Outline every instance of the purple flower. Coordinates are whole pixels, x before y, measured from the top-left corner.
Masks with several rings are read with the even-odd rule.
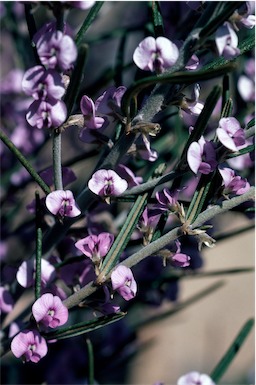
[[[161,211],[157,208],[157,209],[150,210],[146,207],[143,212],[140,219],[138,226],[139,229],[143,235],[143,244],[146,245],[152,240],[152,235],[153,237],[154,230],[159,220],[161,215]]]
[[[57,190],[47,195],[46,200],[46,206],[51,213],[55,215],[59,214],[62,217],[68,216],[69,217],[74,217],[78,216],[82,213],[76,204],[73,194],[70,190]]]
[[[124,94],[126,90],[126,87],[122,86],[121,86],[117,88],[113,86],[109,88],[99,97],[98,97],[95,103],[95,107],[98,113],[104,116],[105,115],[112,116],[116,117],[116,115],[119,116],[122,114],[121,109],[121,101]]]
[[[164,211],[167,210],[174,211],[177,204],[177,200],[178,194],[181,190],[177,190],[177,189],[171,192],[171,191],[166,188],[164,188],[163,191],[157,192],[156,193],[156,198],[159,203],[159,204],[156,205],[156,209],[157,208]]]
[[[143,180],[143,178],[139,176],[135,176],[135,174],[126,166],[122,164],[118,164],[117,166],[117,170],[120,176],[124,178],[127,180],[129,188],[139,185]]]
[[[115,290],[127,301],[135,297],[137,290],[137,285],[132,273],[131,269],[127,268],[126,266],[120,265],[115,268],[115,269],[111,274],[111,280],[113,289]]]
[[[27,122],[33,127],[42,128],[57,128],[66,120],[67,112],[66,106],[64,102],[60,101],[47,101],[35,100],[30,106],[26,115]]]
[[[137,152],[137,153],[140,157],[140,158],[153,162],[158,158],[158,152],[153,149],[151,149],[150,145],[151,145],[149,137],[150,136],[143,133],[142,133],[136,142],[136,145],[131,147],[131,148],[129,151],[129,153]],[[135,146],[135,151],[134,149]]]
[[[105,129],[105,128],[108,123],[107,119],[100,116],[96,116],[96,106],[91,98],[85,95],[84,95],[81,100],[80,104],[80,108],[83,114],[84,120],[84,127],[80,130],[79,135],[80,140],[84,142],[89,143],[95,142],[100,135],[100,132]]]
[[[247,28],[252,29],[255,25],[255,15],[250,13],[253,13],[253,10],[249,1],[246,1],[237,9],[231,17],[230,20],[233,24],[235,29],[239,30],[238,26],[237,25],[246,27]]]
[[[84,117],[85,126],[88,128],[92,129],[101,128],[104,122],[104,118],[95,116],[95,105],[92,99],[85,95],[81,98],[80,107]]]
[[[75,245],[81,252],[91,259],[94,263],[98,264],[101,260],[108,252],[114,240],[114,236],[112,234],[105,232],[102,233],[98,235],[90,235],[76,242]]]
[[[11,312],[14,306],[14,302],[12,297],[8,289],[2,286],[0,286],[0,315],[3,311],[3,313],[7,313]]]
[[[193,54],[189,60],[186,66],[184,67],[189,70],[193,70],[197,68],[199,65],[199,57],[198,59],[197,55]]]
[[[172,246],[170,251],[169,248],[161,250],[160,249],[159,255],[163,257],[163,265],[166,266],[166,261],[170,262],[171,265],[175,267],[182,268],[190,266],[190,262],[191,258],[188,254],[181,253],[181,247],[180,249],[181,244],[179,240],[176,240],[175,243],[176,247],[176,251],[172,252]]]
[[[36,322],[41,324],[47,328],[55,328],[62,325],[66,323],[68,319],[68,309],[63,304],[61,300],[58,296],[54,296],[50,293],[46,293],[36,300],[32,307],[32,312]]]
[[[135,63],[140,69],[150,71],[162,72],[166,69],[170,68],[177,60],[179,55],[179,51],[176,45],[166,38],[162,37],[155,38],[151,36],[144,39],[135,50],[133,55],[133,59]]]
[[[235,57],[240,54],[240,50],[236,47],[238,47],[238,38],[235,31],[234,30],[229,22],[225,22],[222,26],[217,29],[215,36],[215,40],[217,49],[219,56],[223,56],[224,58],[229,59]]]
[[[238,151],[239,147],[244,145],[245,143],[245,132],[244,132],[236,118],[232,117],[227,117],[229,118],[224,118],[220,119],[219,124],[219,126],[216,131],[217,136],[220,141],[224,146],[232,151]]]
[[[210,377],[206,374],[200,374],[200,373],[196,371],[192,371],[182,376],[178,379],[177,385],[215,385],[215,384]]]
[[[199,84],[195,84],[192,91],[191,98],[185,97],[183,99],[180,106],[184,111],[191,115],[193,115],[198,116],[201,112],[204,106],[204,104],[200,102],[199,103],[200,88]]]
[[[31,95],[34,99],[39,100],[51,100],[55,101],[59,99],[64,95],[65,91],[64,85],[60,74],[54,70],[45,70],[43,66],[35,66],[26,71],[23,78],[22,83],[22,87],[24,91],[27,95]]]
[[[73,40],[70,36],[64,34],[60,31],[56,30],[54,23],[48,23],[39,30],[35,35],[33,39],[36,45],[37,51],[42,64],[48,69],[54,69],[57,67],[64,71],[70,69],[72,65],[76,60],[77,56],[77,49],[75,44]]]
[[[250,185],[247,181],[247,179],[236,175],[234,170],[229,168],[219,168],[219,171],[223,179],[223,183],[222,184],[224,187],[223,191],[223,195],[227,195],[232,194],[241,195],[248,191],[250,187]]]
[[[126,180],[122,179],[115,171],[111,170],[102,169],[97,171],[93,174],[91,179],[89,180],[88,185],[89,189],[94,193],[102,197],[117,196],[121,194],[128,188],[128,184]]]
[[[18,358],[22,357],[25,363],[30,361],[36,363],[47,354],[48,348],[45,339],[41,336],[37,330],[24,330],[14,337],[11,343],[11,349],[13,354]]]
[[[188,164],[192,171],[196,174],[199,172],[203,174],[208,174],[214,170],[217,166],[216,155],[215,150],[213,145],[210,141],[206,141],[202,136],[198,142],[192,142],[188,149],[187,158]]]
[[[172,265],[176,267],[188,267],[190,264],[190,262],[189,262],[191,258],[187,255],[182,253],[177,253],[172,256]]]
[[[32,286],[34,282],[35,266],[35,261],[31,259],[28,260],[23,262],[22,263],[19,268],[16,275],[16,278],[19,284],[23,287],[27,288]],[[50,283],[55,279],[56,275],[54,266],[44,259],[42,259],[41,262],[41,281],[43,286],[45,286]]]

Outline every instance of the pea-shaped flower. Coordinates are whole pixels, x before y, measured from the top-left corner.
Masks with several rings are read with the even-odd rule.
[[[204,139],[203,135],[198,142],[192,142],[188,149],[187,155],[187,159],[190,169],[196,174],[199,172],[203,174],[208,174],[214,170],[217,166],[216,155],[213,143]]]
[[[120,265],[116,267],[116,269],[112,272],[111,276],[112,286],[114,290],[115,290],[127,301],[135,297],[135,296],[137,292],[137,284],[132,273],[131,269],[125,266],[121,265]]]
[[[245,133],[243,129],[241,127],[239,122],[236,118],[232,117],[228,117],[226,118],[221,118],[219,122],[219,126],[216,130],[216,133],[220,141],[224,146],[232,151],[238,151],[240,146],[243,146],[245,143]]]
[[[161,73],[166,69],[171,67],[177,60],[179,55],[179,51],[176,45],[168,39],[164,37],[158,37],[156,40],[153,36],[149,36],[144,39],[135,50],[133,55],[133,59],[135,63],[140,69],[150,71],[155,71]]]
[[[126,180],[121,178],[116,172],[112,170],[100,169],[94,173],[88,183],[88,186],[91,191],[96,194],[103,197],[117,196],[121,194],[128,188],[128,184]]]
[[[177,385],[194,385],[192,384],[199,385],[215,385],[215,384],[211,378],[206,374],[202,374],[196,371],[192,371],[182,376],[178,379]]]
[[[250,185],[247,180],[246,178],[242,178],[241,176],[237,175],[236,174],[234,170],[226,167],[222,167],[224,168],[219,168],[219,171],[223,179],[223,184],[222,182],[223,190],[223,194],[224,196],[229,195],[241,195],[248,191],[250,187]]]
[[[22,357],[24,362],[28,362],[30,361],[36,363],[47,354],[48,348],[45,340],[40,334],[37,330],[24,330],[16,335],[13,339],[11,343],[11,350],[15,357],[19,358]]]
[[[111,234],[106,232],[102,232],[101,234],[97,235],[92,234],[76,242],[75,245],[80,251],[88,257],[96,264],[100,263],[101,259],[107,254],[113,242],[114,238],[115,237]]]
[[[42,295],[39,299],[36,300],[32,307],[32,312],[35,319],[40,324],[44,327],[48,328],[55,328],[62,325],[66,323],[68,319],[68,310],[63,304],[61,300],[58,296],[54,296],[50,292]]]
[[[59,214],[62,217],[68,216],[69,217],[75,217],[81,214],[80,210],[76,204],[73,194],[70,190],[57,190],[47,195],[46,200],[46,206],[51,213],[55,215]]]

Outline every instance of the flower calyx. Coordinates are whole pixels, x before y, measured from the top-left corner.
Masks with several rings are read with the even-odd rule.
[[[199,251],[201,251],[203,244],[211,248],[215,246],[216,240],[214,239],[206,233],[206,230],[208,229],[203,228],[205,229],[200,228],[192,229],[191,224],[187,221],[185,221],[181,227],[181,231],[183,235],[189,235],[196,236],[196,237],[198,241],[198,247]],[[207,228],[213,227],[211,226],[207,226]]]
[[[126,133],[127,135],[131,133],[131,132],[136,133],[140,133],[146,135],[152,136],[154,137],[160,132],[161,128],[160,124],[159,123],[145,122],[142,121],[137,123],[133,126],[129,125],[126,126]]]

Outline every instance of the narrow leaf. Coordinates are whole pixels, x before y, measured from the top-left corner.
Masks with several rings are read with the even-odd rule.
[[[93,320],[76,324],[69,327],[63,328],[58,329],[58,330],[46,333],[42,333],[42,334],[47,340],[58,339],[56,340],[62,339],[69,338],[81,335],[105,326],[121,319],[127,314],[123,312],[119,312],[121,313],[118,313],[100,317],[95,320]]]
[[[84,36],[86,32],[96,17],[102,6],[104,2],[102,1],[96,1],[95,5],[92,7],[82,25],[75,38],[75,42],[78,47],[83,41]]]
[[[235,357],[241,347],[245,341],[252,328],[254,325],[254,319],[249,319],[244,325],[229,348],[220,361],[214,369],[211,374],[211,377],[213,381],[218,382],[224,374]]]

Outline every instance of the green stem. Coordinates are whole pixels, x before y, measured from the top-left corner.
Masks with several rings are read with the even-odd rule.
[[[129,238],[136,225],[141,214],[146,204],[149,193],[145,193],[144,195],[138,197],[135,202],[123,226],[111,248],[109,252],[106,256],[103,263],[103,267],[97,279],[97,283],[102,284],[105,280],[106,276],[115,265],[121,253],[124,249],[129,241]]]
[[[91,9],[89,13],[81,27],[76,36],[75,41],[76,45],[79,46],[82,42],[85,34],[88,29],[97,15],[104,2],[102,1],[97,1],[93,7]]]
[[[94,385],[94,361],[93,346],[91,340],[87,338],[86,341],[88,354],[89,368],[88,385]]]
[[[0,138],[9,149],[25,168],[29,173],[35,181],[39,185],[46,195],[50,193],[51,191],[49,187],[41,178],[31,165],[27,160],[12,142],[1,130],[0,132]]]
[[[249,319],[244,325],[241,329],[229,348],[220,361],[214,369],[211,374],[211,377],[213,381],[218,382],[226,371],[244,342],[251,330],[254,324],[254,319]]]
[[[165,73],[161,75],[157,76],[152,76],[144,78],[139,80],[128,89],[124,95],[121,102],[123,111],[125,116],[129,116],[129,110],[131,102],[133,98],[137,97],[138,93],[144,89],[152,85],[165,83],[172,84],[191,84],[195,82],[211,79],[217,77],[224,75],[228,72],[232,71],[236,68],[232,62],[222,65],[217,68],[209,69],[206,70],[204,69],[196,71],[179,72],[171,73]]]
[[[40,197],[38,192],[37,190],[35,194],[36,198],[36,257],[35,266],[36,264],[35,273],[35,299],[37,300],[41,295],[41,269],[42,249],[42,234],[40,208]]]
[[[53,152],[53,165],[54,185],[56,190],[63,190],[62,174],[61,157],[61,134],[59,131],[55,130],[54,129],[53,136],[52,148]]]
[[[242,195],[238,196],[222,202],[221,205],[216,205],[211,207],[200,214],[195,221],[191,226],[191,229],[195,229],[200,227],[206,222],[210,220],[216,216],[230,210],[243,203],[250,200],[254,199],[255,195],[255,188],[251,187],[249,191]],[[140,250],[132,255],[122,262],[122,264],[130,268],[138,263],[147,257],[156,253],[167,245],[171,242],[175,240],[182,235],[181,227],[176,227],[155,241],[144,247]],[[71,308],[77,305],[90,295],[96,291],[97,289],[93,282],[91,282],[77,292],[68,297],[64,302],[65,306]],[[110,277],[111,271],[106,278],[107,279]]]

